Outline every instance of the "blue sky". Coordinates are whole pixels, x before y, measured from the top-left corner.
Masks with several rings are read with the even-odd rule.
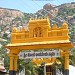
[[[40,9],[42,9],[45,4],[49,3],[55,5],[59,5],[64,3],[68,3],[75,2],[75,0],[0,0],[0,7],[7,8],[15,9],[19,10],[23,12],[30,13],[34,13]]]

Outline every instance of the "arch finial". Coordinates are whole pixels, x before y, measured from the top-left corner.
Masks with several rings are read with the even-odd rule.
[[[25,32],[25,28],[23,26],[21,30],[23,32]]]
[[[68,25],[65,21],[62,25],[63,30],[64,29],[68,29]]]
[[[54,24],[52,28],[54,29],[58,28],[56,24]]]
[[[12,32],[18,32],[18,30],[15,26],[12,30]]]

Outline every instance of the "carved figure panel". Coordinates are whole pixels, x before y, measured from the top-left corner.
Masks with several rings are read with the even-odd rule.
[[[42,29],[39,27],[38,27],[34,29],[33,32],[33,37],[42,37]]]

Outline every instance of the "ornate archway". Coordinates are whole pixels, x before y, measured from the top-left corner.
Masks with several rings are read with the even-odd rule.
[[[65,67],[65,73],[63,74],[68,75],[69,75],[69,49],[72,48],[73,48],[73,44],[71,43],[69,39],[68,33],[69,29],[68,31],[68,25],[65,23],[64,23],[61,28],[57,27],[57,25],[53,25],[53,26],[51,29],[50,26],[49,19],[47,18],[43,19],[36,19],[36,20],[34,19],[29,21],[29,29],[27,30],[26,31],[23,27],[19,32],[17,28],[13,28],[12,33],[12,35],[11,44],[9,44],[5,47],[9,49],[10,49],[9,58],[10,56],[10,75],[16,75],[17,69],[17,63],[19,51],[20,52],[23,50],[29,50],[44,49],[51,49],[49,48],[54,49],[60,49],[64,52],[65,62],[64,61]],[[42,28],[42,29],[40,28],[41,26]],[[36,38],[34,37],[35,35],[36,37]]]

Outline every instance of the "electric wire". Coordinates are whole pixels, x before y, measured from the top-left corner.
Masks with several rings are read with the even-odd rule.
[[[54,17],[62,22],[65,22],[65,20],[62,18],[60,17],[61,19],[59,19],[59,17]],[[43,7],[44,11],[45,11],[53,16],[55,16],[52,14],[49,11],[46,10]],[[40,7],[40,5],[35,2],[35,1],[33,1],[35,4]],[[54,7],[54,8],[50,9],[51,11],[52,9],[59,7],[59,6]],[[70,26],[72,26],[72,24],[68,23]],[[62,21],[61,20],[62,19]],[[50,19],[51,20],[51,19]],[[53,20],[52,20],[53,21]],[[55,22],[55,21],[54,22]],[[56,22],[57,23],[57,22]]]
[[[36,10],[27,4],[22,0],[23,4],[25,3],[25,5],[29,7],[31,9],[35,11]],[[44,9],[45,12],[50,13],[53,17],[54,15],[49,12],[48,11]],[[43,13],[37,12],[39,14],[44,17],[46,16],[42,14]],[[53,22],[59,23],[55,21],[53,21],[55,20],[49,19]],[[35,4],[38,4],[36,5],[40,7],[40,5],[35,2]],[[51,9],[49,10],[51,10],[58,7],[57,5],[56,7],[55,7]],[[61,21],[58,17],[54,17],[57,19]],[[72,26],[69,22],[68,24]],[[64,22],[63,18],[62,21]],[[34,2],[34,1],[33,0],[33,2]],[[34,15],[35,17],[35,14]]]
[[[51,16],[55,16],[49,12],[48,11],[44,9],[45,13],[46,11],[47,13],[53,15]],[[39,4],[38,4],[35,2],[36,5],[40,7]],[[52,22],[56,22],[54,20],[50,19]],[[57,21],[56,23],[58,23]],[[51,8],[51,10],[52,10],[52,9]]]
[[[25,5],[29,7],[30,8],[35,11],[34,7],[33,9],[29,4],[26,4],[23,0],[20,2],[23,2],[23,5],[25,3]],[[41,16],[45,16],[39,12],[37,13],[40,14]],[[35,14],[34,15],[35,17]]]
[[[54,16],[54,15],[50,13],[50,12],[43,8],[44,10],[45,11],[53,16]],[[38,4],[34,1],[33,1],[36,5],[40,7],[39,4]],[[51,10],[54,8],[50,9]],[[58,17],[57,19],[59,19]]]

